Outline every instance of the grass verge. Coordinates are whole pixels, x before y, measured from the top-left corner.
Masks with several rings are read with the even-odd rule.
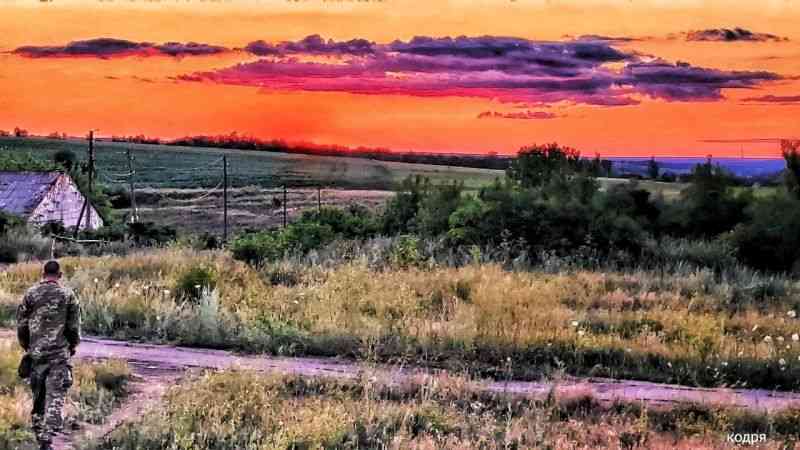
[[[800,422],[800,412],[793,410],[767,415],[685,404],[670,410],[648,410],[636,404],[600,404],[589,395],[579,392],[564,396],[552,395],[544,401],[506,397],[479,392],[469,380],[456,377],[421,378],[398,385],[387,385],[365,376],[360,380],[340,381],[282,376],[267,376],[246,372],[208,373],[195,382],[175,388],[168,394],[165,407],[121,427],[101,441],[89,444],[82,450],[191,449],[224,450],[392,448],[397,449],[459,449],[664,448],[727,448],[727,433],[766,434],[769,448],[782,448],[796,440]]]
[[[127,365],[119,361],[109,361],[100,363],[77,363],[74,367],[74,383],[65,406],[65,429],[69,429],[79,422],[85,422],[95,424],[99,423],[127,396],[127,385],[130,375]],[[17,377],[17,368],[22,354],[18,347],[9,340],[0,340],[0,449],[28,450],[34,448],[35,439],[30,427],[31,398],[29,389],[25,382]]]

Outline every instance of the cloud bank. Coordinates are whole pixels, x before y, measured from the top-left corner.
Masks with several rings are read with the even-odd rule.
[[[712,101],[722,99],[722,89],[747,89],[765,82],[781,79],[779,75],[764,71],[730,71],[692,66],[686,63],[672,63],[653,57],[646,57],[614,48],[613,42],[596,38],[558,42],[494,36],[445,38],[416,37],[408,41],[395,41],[388,44],[376,44],[360,39],[345,41],[325,40],[315,34],[299,41],[270,44],[260,41],[251,42],[245,50],[265,58],[218,70],[184,75],[179,80],[263,87],[267,89],[428,96],[482,97],[517,103],[547,104],[560,102],[604,106],[637,105],[643,96],[671,101]],[[303,59],[302,55],[325,55],[330,59],[325,61]]]
[[[766,95],[762,96],[744,98],[742,101],[747,102],[757,103],[768,104],[791,105],[800,104],[800,95],[778,96],[780,95]]]
[[[787,41],[790,39],[767,33],[759,33],[738,27],[731,29],[723,28],[699,30],[693,30],[682,34],[686,41],[704,41],[727,42],[747,41],[752,42],[778,42]]]
[[[170,42],[159,44],[144,42],[136,42],[127,40],[111,38],[98,38],[87,40],[74,41],[62,46],[25,46],[16,48],[13,53],[23,56],[33,58],[58,57],[88,57],[105,58],[131,56],[146,56],[163,55],[176,57],[210,55],[230,51],[226,48],[214,45],[191,42],[186,43]]]

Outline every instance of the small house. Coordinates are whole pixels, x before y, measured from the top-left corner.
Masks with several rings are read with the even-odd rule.
[[[86,199],[69,175],[57,171],[45,172],[23,171],[0,171],[0,210],[23,218],[30,224],[38,226],[51,222],[61,223],[65,228],[75,227],[78,221]],[[103,220],[95,208],[89,202],[81,220],[80,229],[96,229],[103,226]]]

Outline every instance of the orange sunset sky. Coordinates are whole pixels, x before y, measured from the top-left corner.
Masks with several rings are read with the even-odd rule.
[[[778,144],[760,139],[797,138],[800,103],[800,3],[795,0],[471,0],[296,1],[278,0],[178,1],[0,0],[0,130],[20,126],[40,135],[56,131],[79,136],[96,127],[100,136],[142,134],[164,138],[233,132],[269,139],[422,151],[511,153],[526,144],[555,141],[573,146],[586,155],[623,156],[743,155],[778,156]]]

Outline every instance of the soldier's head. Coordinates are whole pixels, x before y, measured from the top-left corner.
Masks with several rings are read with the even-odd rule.
[[[62,272],[61,274],[60,264],[55,260],[50,260],[44,264],[43,269],[43,274],[44,278],[57,280],[61,278]]]

